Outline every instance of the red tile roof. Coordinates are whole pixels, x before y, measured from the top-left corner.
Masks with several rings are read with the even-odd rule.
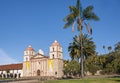
[[[19,64],[12,64],[4,65],[0,65],[0,71],[6,70],[4,71],[9,70],[19,70],[23,68],[23,64],[21,63],[17,63]]]

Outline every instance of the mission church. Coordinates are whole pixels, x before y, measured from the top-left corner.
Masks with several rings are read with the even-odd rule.
[[[15,78],[24,77],[39,76],[53,76],[59,78],[61,78],[63,75],[63,53],[61,45],[55,40],[49,48],[49,56],[46,56],[42,50],[38,50],[40,51],[37,53],[35,52],[34,48],[30,45],[25,49],[23,59],[23,63],[15,64],[1,65],[0,68],[0,77],[5,78]]]

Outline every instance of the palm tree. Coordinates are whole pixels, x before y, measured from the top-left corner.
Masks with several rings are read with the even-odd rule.
[[[90,56],[94,56],[96,52],[96,50],[95,52],[96,47],[93,41],[92,42],[92,38],[91,38],[86,34],[84,34],[82,38],[83,41],[82,42],[83,46],[82,44],[83,48],[83,51],[84,59],[87,59],[89,55]],[[73,42],[71,43],[70,44],[68,48],[69,54],[70,52],[70,58],[71,56],[72,60],[77,60],[78,61],[80,59],[81,55],[80,56],[81,49],[80,51],[81,47],[81,39],[80,41],[79,36],[75,36],[74,38],[73,36]]]
[[[112,49],[112,47],[110,46],[108,46],[109,54]]]
[[[82,31],[84,26],[85,26],[89,34],[93,33],[92,32],[92,29],[89,23],[85,22],[88,20],[93,20],[98,21],[99,19],[97,15],[92,11],[94,7],[93,6],[89,6],[84,9],[82,9],[81,5],[80,0],[77,0],[77,2],[76,6],[69,6],[70,12],[70,14],[65,17],[64,20],[66,22],[67,22],[64,26],[64,28],[67,28],[72,25],[72,31],[74,31],[74,25],[76,21],[77,23],[78,32],[79,31],[80,31],[79,35],[80,33],[79,37],[81,41],[80,46],[81,44],[81,48],[78,50],[82,51],[80,52],[81,58],[81,77],[83,78],[84,77],[83,70],[83,60],[84,56],[83,53],[82,38]]]
[[[106,53],[105,49],[105,45],[103,45],[104,52]]]
[[[74,36],[76,37],[73,37],[73,42],[69,44],[68,51],[70,52],[70,56],[72,60],[77,60],[78,62],[80,57],[79,53],[80,55],[80,50],[79,49],[81,48],[80,43],[78,39],[78,36]]]

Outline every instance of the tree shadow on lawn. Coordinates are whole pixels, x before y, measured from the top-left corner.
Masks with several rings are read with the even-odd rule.
[[[116,79],[113,79],[113,81],[120,82],[120,75],[116,75],[118,76],[115,76],[111,77]]]
[[[114,81],[120,82],[120,80],[116,80]]]

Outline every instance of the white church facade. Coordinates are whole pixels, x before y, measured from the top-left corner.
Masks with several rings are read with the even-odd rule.
[[[44,55],[44,52],[41,50],[40,49],[38,53],[36,53],[36,52],[32,46],[30,45],[25,49],[23,59],[23,63],[17,64],[5,65],[0,66],[0,75],[2,78],[7,77],[12,77],[10,76],[15,77],[15,76],[18,77],[24,77],[39,76],[53,76],[57,78],[61,78],[63,75],[63,53],[61,45],[55,40],[49,48],[49,56]],[[16,67],[14,66],[16,65]]]

